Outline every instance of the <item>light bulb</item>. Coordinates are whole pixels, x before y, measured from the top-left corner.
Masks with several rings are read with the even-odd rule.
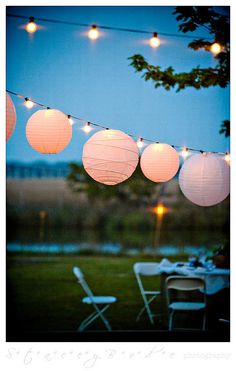
[[[181,152],[181,156],[185,159],[188,157],[189,153],[188,148],[184,148]]]
[[[231,161],[231,157],[229,153],[226,153],[224,158],[227,163],[230,164]]]
[[[143,139],[144,138],[139,138],[137,142],[136,142],[139,149],[140,149],[144,146]]]
[[[85,133],[89,133],[92,129],[91,125],[88,121],[86,124],[82,129]]]
[[[156,31],[155,33],[154,31],[153,36],[149,41],[149,43],[152,48],[156,48],[160,46],[160,41],[159,36],[158,38]]]
[[[37,26],[35,22],[34,21],[34,17],[30,17],[29,20],[28,24],[26,26],[26,31],[29,33],[33,33],[37,30]]]
[[[34,103],[32,101],[27,98],[25,98],[25,106],[29,109],[31,109],[34,105]]]
[[[71,115],[68,115],[68,120],[71,126],[72,125],[74,124],[73,118],[72,120]]]
[[[210,48],[210,50],[214,55],[215,53],[215,55],[220,53],[222,49],[221,45],[218,43],[213,43]]]
[[[88,33],[88,37],[92,40],[96,40],[99,36],[99,31],[97,29],[96,25],[92,25],[92,26]]]

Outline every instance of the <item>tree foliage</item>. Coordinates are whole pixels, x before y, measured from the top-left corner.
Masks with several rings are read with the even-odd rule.
[[[121,203],[138,206],[148,205],[154,201],[156,202],[157,198],[160,194],[160,186],[153,182],[145,178],[141,171],[139,165],[131,177],[124,182],[114,186],[107,186],[93,180],[84,169],[82,165],[75,163],[70,163],[70,172],[67,179],[72,190],[84,194],[94,203],[100,200],[105,201],[111,200],[120,204]]]
[[[228,86],[230,79],[230,26],[229,17],[216,12],[212,7],[204,6],[177,6],[173,14],[176,15],[176,20],[181,22],[179,26],[179,30],[184,33],[192,32],[197,30],[202,27],[206,28],[212,37],[211,43],[208,39],[199,38],[189,43],[188,47],[194,50],[204,49],[206,52],[210,52],[211,45],[215,42],[219,43],[222,47],[221,52],[215,55],[216,64],[214,67],[204,68],[197,66],[188,72],[184,72],[176,73],[173,67],[169,67],[165,69],[151,64],[140,54],[136,54],[129,58],[131,60],[131,64],[137,72],[144,72],[142,76],[147,80],[153,80],[155,88],[162,87],[167,90],[174,88],[178,92],[188,87],[192,87],[196,89],[207,88],[213,86],[218,86],[224,88]],[[225,120],[219,133],[224,133],[226,136],[229,135],[229,121]]]

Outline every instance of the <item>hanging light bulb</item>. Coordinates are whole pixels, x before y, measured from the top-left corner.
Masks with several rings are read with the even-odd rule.
[[[188,157],[189,153],[189,152],[188,148],[183,148],[183,150],[181,152],[181,156],[185,159]]]
[[[144,146],[143,139],[144,138],[139,138],[137,142],[136,142],[139,149],[140,149]]]
[[[92,123],[88,122],[86,124],[82,129],[84,132],[88,134],[92,129],[91,124]]]
[[[25,106],[29,109],[31,109],[34,105],[34,104],[30,99],[26,98],[25,99]]]
[[[71,115],[68,115],[68,120],[71,126],[72,125],[74,124],[73,118],[72,120]]]
[[[30,17],[29,20],[28,24],[26,26],[26,31],[29,33],[33,33],[37,30],[37,26],[35,22],[34,21],[34,17]]]
[[[96,40],[99,36],[99,32],[96,26],[97,25],[92,25],[91,28],[88,33],[88,37],[92,40]]]
[[[213,43],[210,47],[210,51],[215,55],[219,54],[221,52],[222,48],[220,44],[215,42],[216,43]]]
[[[152,48],[156,48],[160,46],[160,40],[156,31],[155,33],[154,31],[153,36],[149,41],[149,43]]]
[[[230,164],[231,160],[231,157],[229,153],[228,152],[226,153],[224,158],[227,163]]]

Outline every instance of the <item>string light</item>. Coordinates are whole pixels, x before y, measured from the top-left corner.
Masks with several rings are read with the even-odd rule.
[[[231,157],[229,153],[228,152],[226,153],[224,158],[227,163],[230,164],[231,160]]]
[[[34,21],[34,17],[30,17],[29,20],[28,24],[26,26],[26,31],[29,33],[33,33],[37,30],[37,26],[35,22]]]
[[[68,120],[71,126],[72,125],[74,124],[74,121],[71,117],[71,115],[68,115]]]
[[[25,99],[25,106],[29,109],[31,109],[34,105],[34,104],[30,99],[26,98]]]
[[[210,51],[215,55],[219,54],[221,52],[222,48],[220,44],[218,43],[213,43],[210,48]]]
[[[86,125],[81,129],[86,133],[88,133],[95,127],[102,129],[110,130],[111,128],[108,127],[99,123],[89,121],[83,118],[76,116],[72,115],[74,119],[82,122],[86,122]],[[188,151],[189,155],[189,151],[194,152],[199,152],[203,154],[203,155],[207,155],[207,153],[212,153],[220,155],[224,155],[226,161],[230,161],[230,155],[228,152],[212,151],[212,152],[200,150],[195,148],[187,148],[180,146],[176,145],[172,145],[173,148],[184,151]],[[7,89],[6,92],[19,98],[25,100],[25,104],[36,105],[47,109],[51,109],[50,107],[34,100],[32,101],[30,100],[26,97],[20,94],[13,91],[11,91]],[[136,142],[138,147],[141,148],[145,145],[144,140],[145,142],[156,143],[160,143],[156,140],[148,139],[149,138],[140,137]],[[71,115],[66,114],[71,124],[75,123],[74,122]],[[125,133],[128,135],[133,138],[137,138],[137,135],[129,133]]]
[[[181,156],[185,159],[188,157],[189,153],[189,152],[188,148],[183,148],[181,152]]]
[[[99,32],[96,26],[97,25],[92,25],[91,28],[88,33],[88,37],[92,40],[96,40],[99,36]]]
[[[156,31],[155,33],[154,31],[153,36],[149,41],[149,43],[152,48],[156,48],[160,46],[160,40]]]
[[[64,20],[44,18],[39,17],[35,17],[33,18],[41,22],[47,22],[56,24],[60,24],[73,26],[80,27],[91,27],[91,25],[87,23],[83,23],[67,21]],[[152,31],[137,29],[126,28],[118,27],[107,26],[103,25],[99,25],[99,29],[111,30],[116,31],[123,32],[136,33],[149,35],[153,32]],[[162,35],[166,37],[177,37],[181,38],[194,39],[198,38],[201,39],[212,40],[212,38],[208,37],[198,36],[194,36],[183,34],[170,33],[158,32],[159,35]],[[8,13],[6,17],[11,17],[21,19],[28,19],[28,17],[29,16],[12,14]],[[157,33],[153,33],[156,35],[157,37]]]
[[[92,129],[91,124],[92,123],[88,122],[86,124],[82,129],[86,134],[87,132],[87,134],[91,132]]]
[[[143,139],[144,138],[139,138],[137,142],[136,142],[139,149],[140,149],[144,146]]]

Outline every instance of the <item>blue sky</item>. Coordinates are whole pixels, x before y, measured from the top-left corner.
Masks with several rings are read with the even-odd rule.
[[[141,77],[129,64],[128,57],[138,53],[142,54],[149,62],[164,67],[173,66],[177,72],[189,70],[197,66],[206,67],[216,65],[212,54],[203,51],[195,52],[187,47],[189,39],[161,37],[162,45],[157,49],[152,49],[146,42],[148,35],[106,31],[94,43],[84,35],[86,28],[53,24],[41,22],[42,28],[31,37],[21,26],[25,23],[23,19],[7,18],[7,88],[68,113],[83,117],[91,121],[99,122],[107,126],[170,144],[182,145],[212,151],[225,151],[229,149],[229,140],[218,134],[221,121],[229,118],[229,89],[213,88],[197,90],[191,88],[178,93],[172,91],[168,92],[161,88],[156,90],[151,82],[145,82]],[[170,33],[178,33],[178,24],[173,15],[174,7],[29,7],[8,7],[8,13],[111,26],[133,28]],[[68,147],[58,155],[43,155],[33,150],[28,143],[25,134],[26,121],[37,108],[29,110],[24,107],[23,101],[13,97],[17,112],[17,123],[15,131],[7,145],[7,159],[27,162],[42,160],[53,162],[62,161],[81,161],[82,148],[88,136],[80,130],[81,124],[73,125],[73,137]],[[197,31],[196,35],[209,36],[203,28]]]

